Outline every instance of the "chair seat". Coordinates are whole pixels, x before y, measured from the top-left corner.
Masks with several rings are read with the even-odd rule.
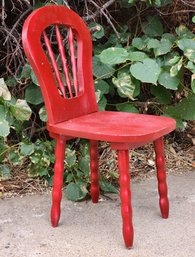
[[[85,138],[89,139],[106,141],[111,142],[132,143],[149,142],[154,140],[174,130],[175,128],[175,120],[167,117],[148,115],[120,112],[102,111],[97,112],[93,113],[87,115],[78,117],[70,120],[52,125],[48,123],[47,127],[50,132],[67,136]]]

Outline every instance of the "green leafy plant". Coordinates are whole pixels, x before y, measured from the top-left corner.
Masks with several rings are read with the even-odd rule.
[[[135,37],[131,39],[131,44],[127,46],[127,42],[121,42],[120,38],[111,47],[109,46],[110,38],[108,38],[108,42],[102,46],[98,45],[98,52],[94,49],[95,55],[93,61],[93,72],[96,79],[96,84],[99,81],[107,83],[107,88],[109,88],[109,92],[102,91],[98,100],[100,108],[108,109],[112,108],[122,111],[137,112],[141,104],[148,101],[150,105],[147,109],[153,113],[172,117],[176,119],[178,127],[183,127],[186,121],[194,119],[195,109],[188,107],[195,105],[193,94],[195,93],[195,79],[194,75],[195,71],[195,41],[194,34],[183,25],[176,28],[175,34],[166,33],[164,32],[162,23],[159,17],[155,16],[149,18],[143,25],[143,35],[139,37]],[[178,94],[183,95],[183,100],[180,102],[175,98]],[[143,95],[142,89],[147,87],[148,96]],[[108,43],[108,48],[104,47]],[[182,107],[185,111],[181,112]],[[185,79],[191,76],[191,79]],[[114,97],[114,103],[111,101]],[[104,105],[101,104],[104,99]]]

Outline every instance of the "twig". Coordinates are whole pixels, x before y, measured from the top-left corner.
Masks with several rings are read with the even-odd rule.
[[[7,41],[12,34],[15,29],[18,25],[22,18],[29,12],[33,10],[32,6],[30,7],[24,12],[22,14],[18,19],[10,31],[5,40],[3,44],[4,45],[5,45]]]
[[[5,0],[2,0],[2,26],[6,25],[5,24],[5,20],[6,16],[5,11]]]
[[[120,38],[120,34],[119,33],[116,29],[110,18],[108,16],[104,10],[105,9],[110,5],[115,2],[115,0],[111,0],[106,3],[106,4],[101,7],[97,4],[96,5],[95,1],[91,0],[90,1],[99,11],[100,12],[105,16],[108,22],[111,26],[116,34],[118,38]]]
[[[93,19],[103,10],[107,8],[116,1],[114,0],[109,0],[108,2],[104,4],[101,8],[98,8],[98,9],[94,14],[85,16],[85,17],[82,18],[85,20],[89,20]],[[86,2],[85,0],[85,4],[86,6]]]

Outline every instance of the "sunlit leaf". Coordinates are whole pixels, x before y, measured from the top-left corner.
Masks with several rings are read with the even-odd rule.
[[[158,80],[158,82],[166,88],[169,89],[176,90],[178,87],[180,81],[178,77],[177,76],[171,77],[169,72],[165,72],[167,71],[163,72],[162,72],[159,77]]]
[[[24,100],[18,99],[14,105],[13,103],[10,107],[12,113],[17,120],[22,120],[20,121],[29,120],[32,113],[32,112],[26,101],[27,100]]]
[[[0,137],[4,137],[8,136],[10,132],[10,128],[9,124],[6,120],[2,119],[2,121],[0,118]]]
[[[127,61],[129,57],[129,55],[126,49],[117,47],[113,47],[109,48],[108,48],[104,50],[103,50],[99,56],[101,62],[106,64],[113,65],[123,63]]]
[[[129,58],[132,62],[139,61],[143,61],[143,60],[148,58],[148,57],[144,52],[138,51],[133,51],[135,52],[130,52],[129,54]]]
[[[143,50],[146,46],[146,42],[141,38],[135,37],[137,38],[133,38],[132,42],[132,46],[140,50]]]
[[[123,97],[127,97],[132,100],[134,100],[134,97],[133,97],[137,81],[134,80],[136,79],[133,79],[129,71],[129,69],[125,68],[121,70],[117,73],[117,79],[115,76],[112,80],[113,84],[117,87],[118,91],[119,94]]]
[[[143,82],[148,83],[156,84],[158,78],[161,71],[160,67],[159,66],[155,60],[151,59],[146,59],[142,62],[138,62],[134,64],[131,65],[130,70],[131,74],[137,79]]]
[[[47,122],[48,119],[45,106],[44,106],[40,108],[39,112],[39,116],[42,121]]]
[[[11,99],[11,95],[8,88],[7,87],[7,86],[3,78],[0,78],[0,97],[1,97],[5,100],[10,101]]]

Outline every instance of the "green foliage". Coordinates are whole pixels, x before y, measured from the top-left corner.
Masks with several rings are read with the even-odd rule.
[[[176,119],[179,127],[183,127],[184,121],[189,119],[188,115],[183,112],[181,116],[181,108],[189,108],[192,116],[194,118],[195,109],[189,107],[193,100],[190,100],[187,105],[184,98],[180,104],[175,99],[176,94],[182,94],[186,96],[186,99],[191,99],[191,94],[195,93],[195,47],[194,34],[183,25],[175,29],[175,34],[165,33],[162,22],[158,16],[148,17],[147,21],[143,24],[143,35],[131,39],[131,44],[127,48],[126,43],[121,45],[120,38],[107,48],[103,48],[96,51],[96,45],[94,48],[95,58],[99,58],[98,68],[95,64],[92,68],[97,81],[100,79],[96,75],[96,67],[99,71],[103,65],[110,65],[113,69],[109,76],[101,78],[109,85],[110,89],[109,95],[105,95],[104,104],[104,109],[115,109],[120,111],[139,112],[140,102],[145,102],[146,98],[150,99],[150,106],[152,106],[152,110],[155,114],[168,115]],[[142,91],[148,83],[148,96]],[[169,1],[154,1],[159,5]],[[192,79],[186,79],[186,74]],[[159,104],[157,109],[155,100]],[[115,99],[113,104],[112,102],[113,97]],[[176,112],[180,112],[180,114],[176,115]],[[110,42],[110,37],[107,41]],[[132,1],[127,3],[134,3]],[[154,104],[152,105],[153,100]]]

